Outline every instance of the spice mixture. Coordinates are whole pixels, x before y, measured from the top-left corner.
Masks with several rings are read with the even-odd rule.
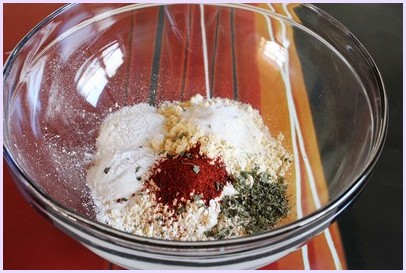
[[[205,99],[197,94],[188,102],[164,102],[157,108],[144,103],[122,108],[116,112],[109,114],[102,124],[96,144],[97,150],[92,165],[88,170],[87,179],[97,210],[98,220],[118,229],[138,235],[171,240],[210,240],[243,236],[271,229],[278,225],[279,220],[288,214],[290,205],[286,193],[287,185],[284,177],[293,157],[282,146],[283,137],[281,133],[276,139],[271,136],[258,111],[247,104],[220,98]]]

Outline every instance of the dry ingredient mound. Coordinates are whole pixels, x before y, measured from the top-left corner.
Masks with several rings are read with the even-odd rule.
[[[283,137],[280,133],[276,139],[271,136],[258,111],[246,104],[231,100],[219,98],[205,99],[199,94],[184,102],[164,102],[156,108],[145,103],[123,108],[108,115],[102,124],[96,143],[97,150],[92,164],[87,173],[87,183],[92,193],[93,200],[96,207],[98,220],[115,228],[138,235],[163,239],[190,241],[237,237],[263,231],[275,227],[280,219],[287,215],[290,206],[286,194],[286,182],[283,178],[292,160],[292,156],[286,152],[282,144]]]

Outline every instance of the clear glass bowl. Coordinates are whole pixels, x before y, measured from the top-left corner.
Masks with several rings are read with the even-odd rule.
[[[354,199],[365,185],[382,149],[387,128],[388,108],[384,87],[379,72],[370,56],[358,40],[333,18],[311,5],[283,4],[261,5],[229,4],[210,5],[106,4],[76,4],[63,7],[48,17],[33,29],[18,45],[8,59],[4,69],[4,157],[14,176],[17,186],[28,201],[59,228],[99,255],[119,265],[129,268],[256,268],[274,261],[293,251],[327,227]],[[119,231],[97,222],[85,179],[89,155],[94,152],[95,139],[102,120],[108,113],[126,105],[142,102],[156,104],[164,100],[185,100],[198,93],[230,98],[250,103],[261,111],[263,117],[273,131],[283,131],[283,125],[275,117],[285,111],[282,106],[269,109],[266,99],[277,95],[277,89],[260,89],[266,81],[282,86],[290,106],[296,109],[290,120],[295,126],[296,152],[312,160],[312,154],[304,155],[301,149],[306,143],[306,134],[300,134],[300,129],[310,125],[314,130],[326,184],[324,188],[313,187],[312,191],[321,196],[314,208],[298,215],[277,229],[243,238],[203,242],[166,241],[136,236]],[[297,80],[303,78],[307,99],[297,99]],[[303,105],[309,105],[312,119],[302,120],[300,114]],[[310,200],[301,200],[303,207]],[[261,84],[253,75],[261,77]]]

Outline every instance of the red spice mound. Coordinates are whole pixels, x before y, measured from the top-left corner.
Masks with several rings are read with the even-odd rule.
[[[185,204],[187,200],[190,200],[199,194],[208,206],[209,201],[221,195],[222,189],[229,179],[224,163],[219,159],[212,160],[205,155],[200,153],[200,144],[198,144],[189,150],[174,157],[164,159],[157,164],[152,171],[150,179],[155,183],[158,188],[156,191],[157,200],[162,203],[166,204],[170,207],[177,207],[181,204]],[[173,204],[174,199],[177,199],[177,205]]]

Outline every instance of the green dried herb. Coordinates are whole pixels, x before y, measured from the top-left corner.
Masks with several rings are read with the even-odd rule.
[[[188,135],[184,132],[183,132],[178,135],[178,139],[182,139],[184,137]]]
[[[216,191],[218,191],[222,190],[223,186],[221,183],[216,181],[215,183]]]
[[[213,229],[205,232],[204,233],[207,237],[211,237],[215,239],[222,239],[226,237],[231,234],[231,230],[227,228],[224,228],[220,230]]]
[[[140,181],[143,179],[139,176],[135,178],[139,181]]]
[[[135,172],[136,173],[142,168],[139,166],[137,166]]]
[[[291,160],[290,159],[285,157],[286,158],[283,158],[284,163],[285,162],[287,162],[291,163]]]
[[[180,214],[181,213],[185,212],[186,210],[186,209],[183,205],[182,207],[178,207],[176,210],[176,213]]]
[[[193,166],[193,170],[197,175],[200,171],[200,167],[196,165]]]
[[[202,195],[198,194],[196,195],[194,195],[193,198],[194,202],[197,202],[201,200],[202,199]]]
[[[287,189],[287,185],[282,177],[278,177],[277,179],[273,179],[270,174],[264,172],[260,173],[255,170],[251,172],[242,172],[235,179],[233,186],[238,190],[238,194],[231,196],[225,196],[222,201],[221,210],[225,217],[234,219],[234,222],[245,227],[249,234],[261,232],[269,229],[275,226],[282,218],[286,217],[290,209],[290,205],[286,193]],[[254,180],[252,187],[248,187],[247,179],[251,176]],[[218,232],[214,227],[213,232],[218,236],[222,235]]]
[[[184,157],[190,159],[192,158],[192,154],[188,152],[184,151],[183,151],[179,153],[179,156]]]
[[[104,173],[107,174],[108,174],[108,173],[111,168],[112,167],[107,167],[104,169]]]
[[[182,164],[189,165],[193,167],[193,171],[197,174],[200,172],[200,168],[199,166],[192,163],[189,163],[182,161]]]
[[[118,204],[119,203],[120,203],[128,201],[128,199],[124,198],[120,198],[116,200]]]

